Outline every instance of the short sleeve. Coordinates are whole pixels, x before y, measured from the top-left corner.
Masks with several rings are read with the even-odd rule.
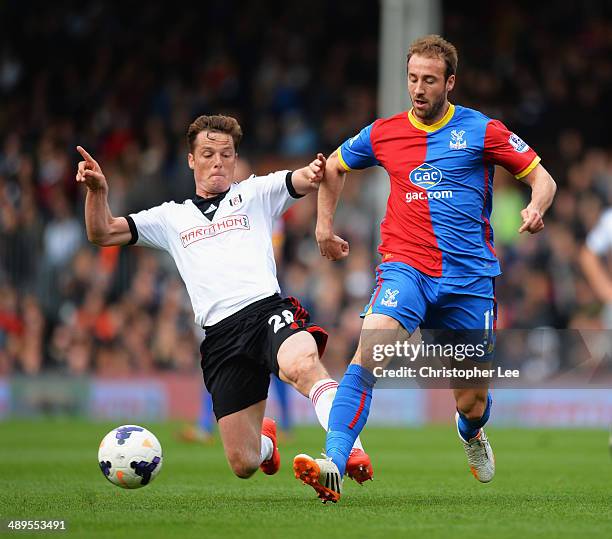
[[[165,250],[169,250],[166,214],[170,204],[165,202],[164,204],[130,215],[128,221],[131,219],[134,225],[135,230],[132,230],[132,244]]]
[[[539,164],[540,158],[531,147],[518,136],[512,132],[501,122],[497,120],[491,120],[487,125],[485,136],[484,149],[484,158],[490,163],[504,167],[518,179],[525,177]]]
[[[339,160],[342,166],[348,171],[355,169],[362,169],[378,165],[379,163],[375,156],[371,140],[371,132],[374,124],[371,124],[361,130],[358,134],[344,142],[337,150]]]
[[[595,227],[589,233],[586,240],[586,244],[589,249],[598,255],[603,256],[607,254],[612,248],[612,209],[608,209],[600,219]]]
[[[253,188],[262,202],[267,212],[273,219],[277,218],[285,212],[291,204],[301,196],[296,193],[291,182],[292,171],[285,170],[271,173],[265,176],[251,178],[241,183],[244,184],[249,182],[252,189]]]

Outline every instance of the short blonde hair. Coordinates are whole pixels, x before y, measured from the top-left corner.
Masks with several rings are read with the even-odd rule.
[[[417,54],[428,57],[439,58],[445,61],[446,67],[445,76],[447,80],[452,75],[456,74],[458,62],[458,54],[454,45],[440,36],[435,34],[431,34],[417,39],[410,45],[407,56],[407,70],[408,64],[412,55]]]

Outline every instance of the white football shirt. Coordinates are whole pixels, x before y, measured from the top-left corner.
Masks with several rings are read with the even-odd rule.
[[[589,233],[586,240],[586,244],[589,249],[595,253],[601,256],[607,255],[612,249],[612,208],[607,208],[603,213],[595,227]]]
[[[213,325],[250,304],[279,292],[272,242],[272,233],[275,221],[299,196],[290,186],[290,171],[280,171],[261,177],[253,177],[231,185],[229,191],[218,204],[212,220],[207,219],[190,198],[182,203],[170,202],[130,215],[136,230],[131,233],[138,238],[134,244],[165,250],[171,255],[186,286],[192,305],[196,322],[200,327]]]

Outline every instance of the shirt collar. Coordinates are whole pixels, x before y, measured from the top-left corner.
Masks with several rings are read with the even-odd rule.
[[[228,190],[213,197],[207,198],[202,197],[196,194],[192,200],[195,205],[202,213],[206,217],[211,221],[215,213],[219,206],[219,204],[225,197],[230,190],[229,188]],[[213,203],[217,207],[213,210],[207,212]]]
[[[414,114],[412,108],[408,113],[408,118],[412,125],[418,129],[428,132],[434,132],[440,129],[449,123],[453,116],[455,111],[455,106],[451,103],[449,103],[449,107],[447,111],[443,117],[439,121],[434,124],[430,125],[424,124],[418,120]]]

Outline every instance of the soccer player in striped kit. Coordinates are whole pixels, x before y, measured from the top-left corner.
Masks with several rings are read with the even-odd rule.
[[[431,35],[416,40],[410,47],[407,58],[407,84],[413,108],[391,117],[377,120],[340,146],[327,160],[325,177],[319,188],[316,236],[322,256],[336,261],[349,255],[348,243],[333,233],[333,218],[347,172],[379,165],[389,174],[391,186],[386,212],[381,224],[380,264],[377,269],[377,286],[362,315],[364,319],[360,343],[337,392],[330,416],[326,447],[327,459],[314,459],[302,453],[294,459],[294,471],[297,478],[312,486],[323,500],[338,501],[342,491],[325,484],[327,476],[336,472],[341,479],[354,439],[365,425],[376,380],[372,369],[381,365],[365,354],[365,332],[396,335],[401,326],[411,334],[419,328],[450,330],[457,335],[473,330],[486,331],[494,343],[496,309],[493,280],[502,272],[495,254],[491,218],[494,165],[501,165],[531,188],[531,201],[521,213],[523,223],[518,232],[536,233],[544,229],[543,216],[552,202],[557,186],[532,148],[501,123],[477,111],[450,103],[447,96],[454,88],[458,57],[454,46],[439,36]],[[456,426],[473,474],[481,483],[491,481],[495,471],[493,452],[483,429],[490,415],[492,399],[486,386],[453,389],[456,402]],[[483,357],[485,367],[491,359],[491,353]]]
[[[271,372],[310,398],[322,428],[327,428],[329,411],[338,385],[328,374],[320,361],[327,339],[327,332],[310,322],[309,315],[296,299],[281,297],[273,254],[272,235],[274,221],[298,199],[316,191],[323,175],[326,159],[320,154],[306,166],[294,171],[279,171],[263,177],[251,177],[239,183],[234,179],[242,130],[234,118],[216,115],[199,117],[187,129],[188,150],[187,161],[194,174],[196,195],[181,203],[170,202],[124,217],[113,217],[108,204],[108,184],[100,166],[83,147],[76,147],[83,159],[78,165],[76,181],[86,185],[85,217],[88,239],[99,246],[138,245],[165,250],[171,255],[186,286],[195,315],[195,322],[206,331],[200,349],[205,384],[212,397],[213,408],[229,465],[237,477],[248,478],[259,468],[268,475],[276,474],[280,466],[275,421],[264,416]],[[360,483],[372,477],[372,468],[368,456],[357,439],[346,474]]]

